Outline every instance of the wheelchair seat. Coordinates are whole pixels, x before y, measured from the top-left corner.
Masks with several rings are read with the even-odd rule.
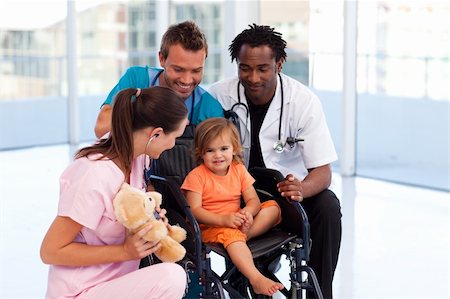
[[[291,287],[286,286],[281,292],[286,298],[304,298],[303,290],[312,290],[318,299],[323,298],[317,279],[313,270],[306,264],[309,259],[309,227],[305,213],[298,202],[291,202],[283,198],[275,197],[267,191],[260,189],[261,185],[266,186],[266,190],[277,190],[275,182],[283,178],[280,173],[276,171],[262,168],[249,171],[257,181],[255,185],[263,200],[273,197],[279,204],[282,211],[282,221],[278,226],[266,233],[249,241],[248,244],[257,267],[264,275],[275,281],[279,281],[275,274],[269,271],[269,265],[284,255],[290,260],[290,273]],[[255,294],[251,288],[247,279],[243,277],[231,261],[226,251],[220,243],[201,243],[201,234],[198,223],[192,214],[185,198],[174,178],[165,178],[152,175],[150,179],[156,190],[163,194],[163,207],[168,211],[167,216],[171,223],[180,225],[188,231],[188,237],[182,244],[187,250],[186,259],[194,266],[190,267],[197,273],[202,290],[201,294],[196,297],[205,298],[225,298],[224,289],[228,292],[231,298],[261,298],[261,295]],[[210,254],[211,250],[223,257],[229,266],[221,276],[214,272],[211,267]]]
[[[281,197],[276,186],[278,182],[284,180],[282,174],[276,170],[258,167],[248,170],[256,181],[254,185],[262,202],[271,198],[276,200],[280,207],[283,219],[279,225],[262,235],[247,242],[256,266],[265,276],[275,281],[280,282],[277,276],[271,272],[269,265],[274,262],[278,262],[280,256],[284,254],[290,260],[291,270],[290,276],[291,280],[291,286],[279,291],[288,298],[303,298],[302,289],[309,289],[313,291],[317,298],[323,298],[317,279],[313,270],[305,264],[309,261],[310,243],[308,218],[300,204]],[[215,252],[224,258],[228,267],[222,275],[215,274],[222,283],[223,288],[234,298],[262,298],[265,297],[254,293],[247,279],[241,275],[233,264],[222,244],[214,243],[205,243],[206,249]],[[308,273],[308,279],[303,279],[302,273]]]
[[[162,207],[167,210],[167,216],[171,224],[179,225],[187,231],[187,239],[181,243],[186,248],[187,252],[185,259],[179,263],[185,267],[188,276],[188,292],[184,298],[225,298],[224,288],[231,298],[258,298],[265,297],[254,293],[248,281],[237,269],[233,264],[222,244],[210,243],[202,243],[199,225],[192,213],[185,197],[180,187],[186,175],[195,165],[192,153],[194,146],[194,125],[186,128],[183,136],[177,138],[175,147],[171,150],[164,152],[156,162],[149,179],[155,190],[161,193],[163,197]],[[298,202],[293,202],[281,197],[275,185],[284,178],[279,171],[263,168],[255,168],[248,170],[256,181],[254,185],[261,200],[272,199],[276,200],[281,209],[282,217],[281,223],[274,228],[262,235],[247,242],[256,266],[262,274],[271,279],[280,282],[274,273],[270,269],[270,264],[279,260],[283,254],[290,260],[290,287],[286,286],[281,292],[288,298],[304,298],[303,290],[312,290],[315,294],[317,299],[323,298],[317,279],[313,270],[308,266],[310,245],[309,230],[309,223],[305,212]],[[227,268],[223,274],[219,275],[212,270],[210,256],[211,251],[225,258]],[[225,113],[226,117],[235,123],[240,124],[235,114]]]
[[[248,241],[247,244],[251,252],[254,259],[258,258],[265,255],[286,244],[296,238],[296,236],[289,233],[284,232],[280,230],[274,230],[255,238]],[[230,259],[224,247],[219,243],[206,243],[205,246],[209,247],[213,251],[227,259]]]

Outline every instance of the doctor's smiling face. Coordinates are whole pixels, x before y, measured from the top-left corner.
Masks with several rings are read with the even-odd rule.
[[[253,47],[248,44],[243,44],[240,49],[237,58],[239,79],[245,90],[245,94],[246,98],[256,105],[262,105],[268,103],[272,98],[275,92],[277,83],[277,76],[282,67],[282,60],[276,61],[275,55],[272,49],[268,45],[264,45]]]
[[[159,52],[160,65],[164,68],[164,71],[160,78],[160,84],[173,90],[185,100],[190,96],[201,81],[203,76],[203,70],[206,58],[206,49],[201,49],[196,51],[184,49],[181,44],[177,44],[170,46],[170,50],[166,58]]]

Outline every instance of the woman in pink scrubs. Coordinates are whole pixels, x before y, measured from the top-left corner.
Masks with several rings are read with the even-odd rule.
[[[145,189],[144,171],[146,164],[146,156],[156,160],[162,152],[173,147],[175,143],[175,138],[182,134],[187,123],[187,112],[184,102],[175,92],[163,87],[154,87],[146,89],[138,89],[132,88],[123,90],[117,95],[112,112],[111,134],[93,145],[83,148],[77,152],[74,162],[64,171],[60,178],[60,197],[57,215],[50,227],[41,245],[41,257],[44,263],[50,264],[46,298],[167,298],[182,298],[186,284],[186,275],[182,267],[173,263],[162,263],[139,269],[140,259],[156,251],[160,245],[143,240],[142,236],[151,229],[150,225],[133,235],[128,234],[126,230],[115,218],[112,201],[124,181],[135,187]],[[161,211],[163,217],[166,211]]]

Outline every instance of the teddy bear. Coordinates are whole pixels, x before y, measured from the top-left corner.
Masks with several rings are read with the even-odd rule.
[[[123,183],[119,191],[116,195],[113,201],[115,215],[118,221],[126,227],[131,233],[135,233],[151,222],[152,229],[144,235],[143,239],[153,242],[158,242],[162,245],[160,249],[154,253],[158,259],[164,262],[178,262],[185,256],[186,250],[180,243],[186,239],[186,231],[182,228],[176,225],[172,226],[168,229],[166,224],[160,219],[158,214],[155,210],[156,207],[159,207],[162,201],[162,197],[160,193],[154,191],[146,192],[133,187],[126,183]]]

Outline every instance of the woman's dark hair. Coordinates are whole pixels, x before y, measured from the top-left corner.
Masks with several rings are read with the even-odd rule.
[[[269,46],[272,50],[275,55],[275,61],[280,61],[285,62],[287,55],[285,50],[287,43],[282,38],[281,33],[274,31],[274,29],[269,26],[265,25],[258,25],[254,24],[249,26],[250,28],[244,30],[236,36],[229,47],[229,50],[232,63],[235,59],[237,61],[240,49],[244,44],[248,44],[252,47],[257,47],[265,45]]]
[[[122,90],[117,94],[113,105],[112,114],[111,130],[110,134],[106,139],[102,139],[96,144],[81,149],[76,153],[75,158],[85,157],[91,154],[100,153],[101,155],[100,159],[107,157],[111,159],[118,158],[123,164],[127,171],[131,170],[131,166],[133,159],[133,132],[148,127],[161,127],[166,134],[170,133],[178,129],[182,120],[187,117],[187,110],[184,102],[180,96],[171,89],[158,86],[144,89],[129,88]]]

